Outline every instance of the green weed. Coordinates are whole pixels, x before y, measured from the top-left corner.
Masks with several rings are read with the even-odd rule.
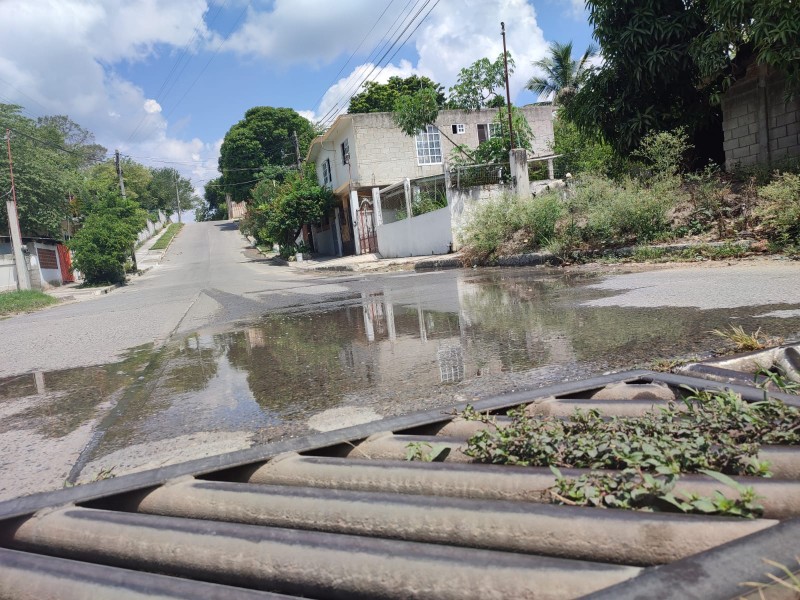
[[[171,241],[179,232],[183,228],[183,223],[172,223],[156,242],[152,245],[151,249],[158,250],[166,249]]]

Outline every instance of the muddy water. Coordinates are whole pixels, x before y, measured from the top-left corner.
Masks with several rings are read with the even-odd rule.
[[[116,363],[83,369],[31,374],[0,381],[0,497],[9,497],[70,483],[242,448],[266,440],[307,432],[311,428],[326,430],[386,416],[607,371],[646,365],[654,359],[693,355],[721,345],[711,331],[731,323],[796,340],[800,335],[800,305],[787,303],[717,309],[620,307],[598,302],[617,293],[597,286],[601,278],[517,270],[391,277],[354,283],[347,297],[292,308],[220,330],[198,331],[160,348],[137,347]]]

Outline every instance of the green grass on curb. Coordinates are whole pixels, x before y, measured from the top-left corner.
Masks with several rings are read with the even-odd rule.
[[[49,295],[37,290],[24,290],[18,291],[4,292],[0,293],[0,315],[7,315],[15,313],[32,311],[57,303],[57,299]]]
[[[153,250],[161,250],[167,248],[170,242],[181,229],[183,227],[183,223],[172,223],[156,242],[155,242],[151,248]]]

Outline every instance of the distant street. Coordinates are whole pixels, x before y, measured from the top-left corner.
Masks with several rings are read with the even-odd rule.
[[[49,371],[111,362],[127,349],[149,343],[163,344],[174,335],[207,325],[262,314],[269,308],[346,290],[331,284],[317,274],[308,274],[267,264],[254,250],[247,251],[247,242],[231,222],[189,223],[175,240],[161,265],[140,277],[134,277],[130,285],[97,298],[0,321],[0,339],[4,340],[0,365],[0,377],[40,370]]]

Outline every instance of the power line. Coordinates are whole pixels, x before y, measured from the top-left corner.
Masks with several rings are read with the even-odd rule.
[[[377,58],[381,51],[385,48],[389,41],[396,31],[395,26],[399,29],[400,25],[404,22],[406,17],[413,11],[413,6],[410,10],[409,8],[415,0],[409,0],[396,17],[384,34],[381,39],[366,58],[366,64],[370,64],[373,60]],[[343,92],[341,97],[337,101],[333,108],[327,112],[324,116],[316,122],[321,124],[330,114],[332,110],[338,110],[338,105],[342,97],[353,91],[353,82],[351,82]],[[363,79],[356,85],[355,90],[357,91],[363,83]],[[417,3],[421,0],[416,0]]]
[[[326,87],[326,91],[335,83],[346,67],[361,48],[363,44],[392,5],[395,0],[391,0],[367,33],[364,36],[357,47],[345,62],[337,73]],[[323,99],[326,92],[323,93],[314,104],[314,111],[318,107]]]
[[[369,80],[372,75],[392,50],[398,43],[419,16],[431,2],[433,0],[425,0],[425,2],[417,11],[407,23],[378,61],[373,66],[369,73],[363,78],[356,89],[356,92],[365,81]],[[342,98],[332,110],[328,112],[321,122],[327,125],[338,112],[338,110],[344,106],[343,102],[348,102],[355,94],[355,92],[346,98]],[[434,4],[425,16],[421,19],[392,56],[392,59],[422,24],[439,2],[439,0],[436,0]],[[379,70],[379,75],[388,64],[391,59]],[[412,12],[419,4],[419,0],[412,9]]]

